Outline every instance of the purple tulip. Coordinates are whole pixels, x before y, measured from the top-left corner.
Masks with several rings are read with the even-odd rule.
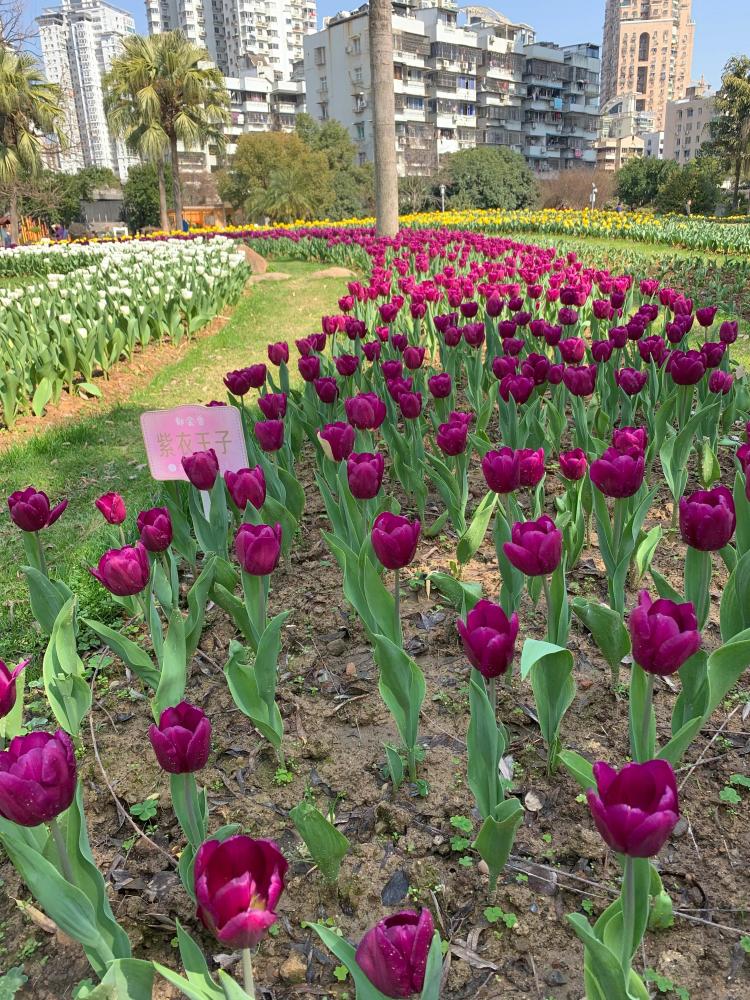
[[[679,604],[667,599],[657,599],[653,603],[646,589],[639,593],[639,603],[630,614],[629,623],[633,659],[641,668],[649,673],[664,676],[672,675],[700,648],[701,640],[694,607],[691,602]]]
[[[271,574],[278,564],[281,551],[282,530],[279,523],[273,525],[242,523],[239,528],[235,537],[235,551],[239,562],[244,572],[254,576],[267,576]]]
[[[205,451],[197,451],[190,455],[182,457],[181,462],[185,473],[192,486],[201,491],[210,491],[214,485],[219,472],[218,458],[214,449],[209,449]]]
[[[574,309],[567,307],[562,307],[558,313],[558,322],[564,326],[574,326],[578,321],[578,312]]]
[[[506,320],[499,322],[497,328],[499,336],[503,340],[515,336],[516,331],[517,329],[515,320]]]
[[[339,391],[338,385],[335,377],[322,377],[314,380],[314,386],[316,394],[322,403],[326,405],[332,405],[338,397]]]
[[[728,345],[734,343],[737,339],[739,330],[738,321],[734,320],[735,321],[724,321],[721,325],[719,331],[719,337],[721,342]]]
[[[347,420],[356,428],[362,430],[376,430],[381,426],[386,416],[386,405],[375,393],[369,392],[359,394],[345,400],[344,404]]]
[[[318,437],[324,452],[329,459],[337,462],[347,459],[353,450],[355,442],[355,430],[351,425],[341,421],[325,425],[318,433]]]
[[[320,376],[320,358],[312,354],[301,356],[298,360],[298,369],[303,380],[307,382],[312,382]]]
[[[249,502],[257,511],[262,508],[266,499],[266,484],[264,472],[260,464],[251,469],[246,467],[235,472],[227,470],[224,475],[225,482],[232,501],[239,510],[244,511]]]
[[[410,370],[417,370],[422,366],[426,351],[425,347],[407,346],[403,352],[403,358],[406,368]]]
[[[402,393],[412,393],[413,378],[404,379],[400,377],[398,378],[390,379],[386,381],[386,388],[389,394],[394,401],[398,402],[399,398]]]
[[[506,338],[502,343],[503,354],[515,357],[519,355],[525,346],[525,340],[521,338],[514,337],[510,338]]]
[[[534,379],[523,375],[513,374],[509,374],[502,379],[499,386],[499,392],[502,399],[508,403],[511,396],[517,405],[522,405],[528,400],[534,390],[535,384]]]
[[[120,525],[126,520],[126,507],[123,499],[117,492],[110,492],[102,495],[95,501],[95,505],[107,522],[112,525]]]
[[[452,389],[452,380],[450,374],[443,372],[428,378],[428,389],[433,398],[438,399],[446,398],[450,396]]]
[[[439,425],[436,437],[436,442],[441,451],[448,456],[456,456],[463,453],[466,449],[468,436],[469,424],[462,421],[453,420]]]
[[[605,363],[610,360],[614,349],[614,345],[612,341],[608,340],[596,340],[591,345],[591,353],[593,360],[597,363]]]
[[[258,389],[265,383],[267,375],[267,369],[265,364],[259,364],[229,372],[224,378],[224,384],[233,395],[242,397],[252,388]]]
[[[578,448],[565,452],[559,454],[560,470],[563,477],[571,481],[576,481],[580,480],[585,476],[588,465],[587,457],[582,449]]]
[[[703,378],[706,369],[704,360],[700,352],[693,350],[685,351],[673,350],[668,359],[666,368],[676,385],[691,386],[698,383]]]
[[[17,691],[16,681],[18,677],[30,662],[30,659],[26,659],[19,663],[12,672],[1,659],[0,662],[0,719],[5,718],[13,709],[16,703]]]
[[[709,390],[714,393],[727,395],[733,386],[734,378],[732,374],[717,369],[712,371],[708,382]]]
[[[505,302],[496,291],[493,291],[486,300],[485,309],[487,315],[492,318],[497,318],[500,314],[504,306]]]
[[[640,489],[644,479],[645,461],[643,453],[634,454],[620,451],[613,447],[609,447],[600,458],[592,462],[590,469],[590,477],[592,482],[605,496],[620,499],[632,496]]]
[[[532,378],[536,385],[542,385],[547,379],[550,368],[550,363],[548,358],[543,355],[536,353],[530,353],[524,360],[521,366],[521,375]]]
[[[279,420],[285,417],[287,409],[287,395],[283,392],[279,393],[266,393],[258,398],[258,405],[264,417],[268,420]]]
[[[563,372],[563,382],[568,389],[573,395],[581,397],[587,396],[593,394],[596,382],[597,370],[596,364],[589,366],[576,366],[566,367]]]
[[[659,853],[679,820],[678,791],[672,766],[665,760],[657,759],[641,763],[628,763],[619,772],[604,762],[596,762],[593,769],[597,789],[588,789],[587,798],[594,822],[603,839],[612,850],[631,857],[652,857]]]
[[[50,526],[62,515],[68,504],[67,498],[63,500],[52,509],[46,493],[39,491],[30,486],[23,490],[12,493],[7,502],[11,519],[21,530],[28,532],[36,532]]]
[[[157,507],[139,512],[137,519],[137,526],[139,533],[140,541],[146,550],[155,553],[165,551],[172,542],[173,534],[173,528],[169,511],[166,507]]]
[[[706,369],[714,369],[719,366],[728,347],[722,342],[707,341],[700,347],[700,354],[703,360]]]
[[[423,991],[427,960],[434,932],[433,919],[428,909],[424,908],[420,914],[410,911],[402,911],[381,920],[365,934],[357,948],[355,957],[356,963],[374,987],[388,998],[406,998]]]
[[[338,373],[341,377],[349,377],[353,376],[359,366],[360,360],[356,355],[342,354],[335,357],[335,366]]]
[[[718,551],[728,544],[734,533],[736,525],[735,505],[731,491],[722,484],[710,490],[699,490],[687,497],[681,497],[679,505],[679,523],[682,540],[688,545],[700,551]]]
[[[483,345],[485,337],[484,323],[480,323],[466,324],[462,329],[463,337],[467,345],[476,349]]]
[[[267,350],[269,361],[274,365],[278,367],[283,363],[289,363],[289,346],[287,342],[278,342],[273,344],[269,344]]]
[[[646,429],[642,427],[627,427],[617,428],[612,432],[612,447],[621,452],[627,452],[634,449],[644,454],[648,444],[648,433]]]
[[[519,360],[517,357],[506,355],[494,357],[492,364],[493,375],[500,381],[509,375],[513,375],[518,371]]]
[[[613,349],[620,349],[624,348],[628,340],[628,332],[626,327],[618,326],[610,329],[608,333],[608,339],[613,345]]]
[[[645,362],[653,361],[658,366],[662,365],[666,359],[668,354],[668,349],[663,339],[657,335],[644,338],[638,342],[638,349],[641,359]]]
[[[362,350],[367,360],[372,363],[380,357],[382,349],[382,343],[378,340],[362,343]]]
[[[202,769],[206,765],[211,747],[211,722],[201,709],[183,700],[176,706],[165,709],[161,714],[157,725],[151,724],[148,731],[148,736],[160,767],[166,772],[172,774],[191,773]]]
[[[380,514],[375,520],[371,533],[372,544],[376,557],[386,569],[399,570],[410,564],[414,558],[419,540],[421,526],[419,520],[410,521],[404,516],[396,515],[386,511]]]
[[[500,606],[489,600],[484,599],[479,601],[468,614],[465,622],[458,620],[456,626],[462,640],[464,652],[470,663],[487,679],[495,678],[505,673],[512,663],[515,652],[515,645],[519,629],[518,616],[514,613],[508,618]]]
[[[503,448],[486,453],[482,460],[482,469],[488,488],[494,492],[500,494],[510,493],[518,489],[520,485],[520,454],[507,446]]]
[[[561,339],[557,346],[563,361],[567,364],[575,365],[580,363],[584,359],[586,345],[583,338],[574,338]]]
[[[69,807],[75,796],[77,769],[74,747],[70,736],[59,728],[54,734],[37,731],[13,738],[7,750],[0,752],[0,816],[21,826],[34,827],[54,819]]]
[[[642,370],[640,371],[630,367],[615,370],[615,379],[617,384],[627,395],[632,396],[638,394],[644,387],[648,378],[648,373]]]
[[[527,576],[545,576],[553,573],[559,564],[562,554],[562,534],[546,514],[536,520],[514,523],[511,532],[511,542],[505,543],[503,547],[505,555],[513,566]]]
[[[351,453],[347,460],[347,477],[350,491],[355,498],[361,500],[368,500],[374,498],[380,490],[384,473],[384,456],[380,453]]]
[[[140,541],[133,546],[125,546],[121,548],[108,550],[100,559],[96,569],[90,568],[91,574],[108,590],[113,594],[120,597],[134,596],[142,592],[148,584],[150,575],[150,565],[146,549]]]
[[[519,462],[520,486],[530,488],[535,488],[545,475],[545,453],[543,447],[536,450],[523,448],[517,451]]]
[[[718,311],[718,306],[698,308],[695,313],[696,318],[701,327],[708,328],[713,324],[716,314]]]
[[[403,373],[403,365],[401,361],[392,359],[382,362],[381,369],[383,376],[386,382],[395,379],[401,378]]]
[[[256,422],[254,426],[254,433],[260,447],[264,452],[273,452],[281,449],[284,441],[284,424],[282,419],[274,419],[272,420],[264,420]]]
[[[406,419],[412,420],[416,419],[420,416],[422,409],[422,394],[419,392],[414,392],[402,391],[398,397],[398,403],[402,416]]]
[[[236,835],[223,840],[208,840],[201,845],[195,857],[194,878],[198,917],[222,944],[230,949],[255,948],[265,933],[277,920],[275,909],[284,888],[284,880],[288,864],[276,845],[268,840],[256,840],[244,835]]]
[[[606,300],[594,300],[592,305],[594,315],[597,320],[610,320],[614,314],[614,310],[610,301]]]

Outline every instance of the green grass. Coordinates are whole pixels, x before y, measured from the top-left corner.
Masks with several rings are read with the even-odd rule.
[[[124,496],[130,515],[125,525],[129,539],[135,538],[135,516],[140,509],[158,501],[159,487],[149,476],[138,420],[144,410],[226,397],[222,377],[228,370],[266,360],[266,346],[269,341],[294,339],[320,330],[320,316],[334,310],[343,285],[341,279],[309,279],[310,274],[324,265],[313,263],[276,261],[272,268],[292,274],[291,280],[258,283],[239,301],[227,323],[217,333],[193,343],[178,360],[163,368],[125,403],[107,406],[106,397],[95,414],[46,430],[40,420],[40,432],[29,440],[0,452],[0,489],[3,497],[30,484],[47,492],[53,502],[67,496],[70,505],[60,520],[42,534],[52,575],[65,580],[78,594],[84,615],[112,621],[118,610],[87,570],[110,544],[120,544],[92,504],[100,494],[114,489]],[[4,557],[0,566],[0,658],[8,661],[40,650],[43,645],[28,607],[25,579],[19,568],[24,562],[19,532],[5,513],[0,519],[0,542]]]

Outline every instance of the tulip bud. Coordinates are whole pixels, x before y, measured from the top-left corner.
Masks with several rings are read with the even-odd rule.
[[[96,569],[90,568],[91,574],[108,590],[113,594],[121,597],[134,596],[144,590],[148,583],[150,575],[150,567],[147,551],[140,541],[133,546],[125,546],[121,548],[108,550],[100,559]]]
[[[265,452],[272,452],[281,449],[284,441],[284,424],[282,419],[271,419],[256,422],[254,426],[254,432],[260,448]]]
[[[620,499],[632,496],[639,490],[643,482],[645,467],[645,460],[642,452],[637,454],[624,453],[612,447],[605,450],[602,456],[591,464],[590,477],[593,484],[606,496]]]
[[[123,499],[117,492],[109,492],[101,496],[95,501],[95,505],[107,522],[112,525],[120,525],[126,520],[126,507]]]
[[[342,354],[335,357],[335,364],[338,374],[343,377],[351,377],[356,371],[359,366],[360,361],[356,355]]]
[[[679,523],[682,540],[688,545],[700,551],[718,551],[728,544],[734,533],[736,525],[735,505],[731,491],[722,484],[710,490],[700,490],[687,497],[681,497],[679,505]]]
[[[452,381],[451,376],[447,373],[443,372],[428,378],[428,389],[432,396],[437,399],[447,398],[451,394],[452,388]]]
[[[414,392],[402,391],[398,397],[398,405],[403,417],[411,420],[416,419],[420,416],[422,409],[422,395],[418,392]]]
[[[434,933],[433,919],[428,909],[424,908],[420,914],[410,911],[402,911],[381,920],[364,935],[356,951],[355,961],[372,985],[388,998],[406,998],[422,992],[426,970],[427,960]]]
[[[707,341],[701,347],[699,352],[706,368],[707,369],[714,369],[719,366],[727,349],[727,345],[720,341],[719,342]]]
[[[347,476],[350,491],[355,498],[361,500],[366,500],[374,498],[380,490],[384,472],[384,456],[379,453],[361,453],[348,455],[347,464]]]
[[[648,593],[644,589],[639,596],[639,603],[630,615],[629,622],[633,659],[641,668],[649,673],[664,676],[673,674],[700,648],[701,640],[694,607],[691,602],[679,604],[667,599],[658,599],[653,603]]]
[[[545,473],[545,453],[543,447],[537,450],[529,449],[519,449],[517,453],[519,460],[519,464],[520,486],[531,488],[536,487],[543,477]]]
[[[580,480],[585,476],[588,465],[587,457],[582,449],[578,448],[565,452],[559,454],[560,471],[563,477],[571,481],[576,481]]]
[[[515,652],[515,644],[519,629],[518,616],[514,612],[509,619],[501,607],[491,601],[483,599],[468,613],[466,621],[458,620],[456,626],[462,640],[464,652],[468,660],[485,678],[490,679],[504,674],[511,665]]]
[[[482,470],[489,489],[499,494],[511,493],[520,487],[520,458],[519,453],[510,448],[504,447],[500,449],[488,452],[482,459]]]
[[[315,355],[304,355],[298,359],[298,367],[300,374],[304,381],[308,382],[312,382],[320,376],[320,358]]]
[[[273,344],[269,344],[267,350],[269,361],[276,366],[279,366],[283,363],[288,363],[289,359],[289,345],[285,342],[278,342]]]
[[[232,501],[239,510],[244,511],[248,503],[258,510],[263,507],[266,497],[266,484],[264,472],[262,466],[258,465],[252,469],[248,468],[242,469],[235,472],[227,470],[224,475],[225,482]]]
[[[711,372],[708,383],[710,391],[717,394],[728,394],[733,386],[734,378],[732,374],[718,369]]]
[[[734,320],[735,321],[724,321],[721,325],[719,331],[719,337],[721,342],[728,345],[732,344],[737,340],[738,332],[738,321]]]
[[[322,377],[314,380],[314,387],[317,395],[321,402],[327,405],[335,403],[339,393],[338,385],[336,381],[335,377]]]
[[[172,542],[173,534],[173,528],[169,512],[166,507],[157,507],[139,513],[137,517],[137,526],[142,544],[146,550],[155,553],[165,551]]]
[[[25,659],[15,667],[12,673],[4,662],[0,659],[0,719],[5,718],[13,709],[16,703],[17,691],[16,681],[18,677],[30,662],[30,659]]]
[[[318,433],[318,438],[324,452],[329,459],[337,462],[347,459],[353,450],[355,441],[355,432],[352,426],[342,421],[325,425]]]
[[[534,380],[524,375],[512,374],[507,374],[501,381],[499,387],[499,391],[501,398],[508,403],[511,397],[517,405],[522,405],[530,398],[535,386]]]
[[[245,368],[228,372],[223,381],[229,392],[236,396],[244,396],[252,388],[260,388],[265,382],[267,371],[265,363]]]
[[[632,396],[638,394],[644,387],[648,378],[648,373],[643,370],[637,370],[630,367],[615,370],[615,379],[618,386],[628,395]]]
[[[678,791],[672,766],[665,760],[657,759],[641,763],[628,763],[619,772],[602,761],[595,763],[593,770],[597,788],[588,790],[587,798],[594,822],[603,839],[613,851],[632,857],[652,857],[659,853],[679,820]]]
[[[422,365],[427,350],[423,347],[409,346],[404,349],[403,356],[404,363],[409,370],[418,370]]]
[[[597,365],[589,366],[574,366],[565,368],[563,372],[563,382],[568,389],[573,395],[581,397],[591,395],[594,391],[597,373]]]
[[[12,739],[7,750],[0,753],[0,816],[21,826],[34,827],[54,819],[69,807],[75,795],[77,771],[75,753],[71,737],[59,728],[54,734],[36,731]]]
[[[280,393],[267,393],[258,397],[258,405],[264,417],[268,420],[278,420],[283,419],[286,414],[287,408],[287,395],[282,392]]]
[[[183,468],[188,479],[195,488],[201,491],[210,491],[214,485],[219,471],[218,459],[214,449],[209,449],[205,451],[198,451],[188,456],[183,456],[181,460]]]
[[[512,565],[527,576],[545,576],[553,573],[559,564],[562,553],[562,535],[548,515],[543,515],[539,519],[525,522],[516,522],[511,528],[511,542],[504,544],[503,548],[506,556]]]
[[[584,358],[586,345],[583,338],[573,338],[561,339],[557,346],[563,361],[567,364],[579,364]]]
[[[685,351],[673,350],[668,359],[666,369],[671,376],[675,384],[685,386],[697,384],[704,376],[706,368],[702,355],[697,351],[693,350]]]
[[[210,840],[203,843],[196,854],[194,866],[194,881],[198,915],[202,922],[224,946],[230,949],[255,948],[265,933],[277,920],[275,909],[284,887],[284,878],[289,865],[275,844],[267,840],[256,840],[244,835],[234,835],[222,841]]]
[[[635,450],[645,454],[648,443],[648,433],[646,429],[642,427],[623,427],[614,429],[612,433],[612,447],[619,451],[624,452]]]
[[[436,442],[441,451],[448,456],[456,456],[463,453],[466,449],[467,443],[469,424],[462,421],[450,421],[439,425],[436,437]]]
[[[393,359],[385,360],[381,365],[381,370],[384,378],[387,382],[393,379],[401,378],[403,373],[403,365],[401,361]]]
[[[409,521],[408,518],[385,511],[375,519],[371,533],[372,546],[376,556],[386,569],[399,570],[410,564],[415,555],[419,539],[421,526],[419,520]]]
[[[712,306],[697,309],[695,315],[698,322],[703,328],[708,328],[713,324],[716,314],[718,311],[718,306]]]
[[[160,767],[165,771],[172,774],[189,773],[201,770],[207,763],[211,745],[211,724],[207,716],[201,709],[183,701],[176,706],[165,709],[161,714],[157,725],[151,724],[148,731],[148,736]]]
[[[235,537],[235,550],[239,563],[245,572],[254,576],[269,576],[277,566],[280,558],[282,533],[280,524],[271,525],[242,523],[239,528]]]
[[[47,494],[30,486],[23,490],[14,492],[7,500],[11,519],[21,530],[28,532],[36,532],[52,525],[62,514],[66,508],[68,503],[67,499],[63,500],[51,510]]]
[[[369,393],[361,393],[345,400],[344,405],[347,419],[355,428],[363,430],[376,430],[381,426],[386,416],[386,405],[375,393]]]

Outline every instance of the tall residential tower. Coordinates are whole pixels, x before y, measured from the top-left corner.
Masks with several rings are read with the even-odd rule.
[[[695,27],[691,12],[692,0],[607,0],[605,18],[602,60],[601,103],[606,104],[614,97],[634,93],[636,97],[636,111],[652,112],[656,130],[663,129],[667,102],[683,98],[690,83]]]

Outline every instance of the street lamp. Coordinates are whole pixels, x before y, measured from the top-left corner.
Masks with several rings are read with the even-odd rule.
[[[442,182],[439,187],[441,199],[441,212],[445,212],[445,203],[446,185]]]
[[[592,181],[592,189],[590,198],[591,208],[592,212],[595,209],[596,199],[598,191],[596,184]]]

